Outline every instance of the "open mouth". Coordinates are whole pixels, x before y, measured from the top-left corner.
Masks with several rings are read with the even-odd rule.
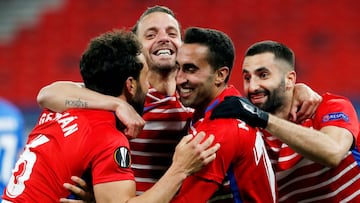
[[[251,103],[255,104],[259,104],[264,103],[267,97],[267,95],[263,93],[258,93],[260,94],[251,94],[249,98],[250,98]]]
[[[184,98],[188,97],[192,94],[193,90],[193,88],[188,88],[180,87],[179,89],[178,87],[178,92],[180,96],[180,97]]]
[[[159,56],[170,56],[174,54],[174,51],[170,49],[158,49],[160,50],[155,50],[157,51],[153,52],[154,55]]]

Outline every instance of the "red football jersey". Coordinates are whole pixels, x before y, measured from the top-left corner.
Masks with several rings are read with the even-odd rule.
[[[225,96],[235,95],[239,97],[240,93],[234,87],[230,86],[211,102],[206,111],[205,116],[195,123],[191,128],[191,133],[195,135],[203,130],[207,136],[211,134],[215,136],[214,143],[220,143],[221,147],[216,154],[216,159],[201,170],[185,180],[179,192],[179,196],[174,199],[173,202],[184,202],[191,199],[195,202],[205,202],[216,192],[206,188],[206,184],[200,187],[196,181],[200,181],[217,184],[219,188],[215,195],[212,198],[211,202],[277,202],[277,191],[275,177],[270,160],[267,154],[261,132],[258,128],[253,128],[247,125],[243,121],[236,119],[220,119],[210,120],[210,116],[213,108],[223,100]]]
[[[156,181],[162,176],[172,163],[172,157],[175,147],[183,136],[187,134],[188,127],[193,113],[193,109],[184,107],[179,100],[177,94],[170,96],[163,95],[151,87],[147,95],[145,104],[143,118],[146,122],[143,130],[136,139],[130,140],[130,145],[132,157],[132,168],[134,171],[136,182],[137,194],[141,194],[155,184]]]
[[[70,177],[73,175],[80,176],[90,169],[92,178],[93,184],[122,180],[134,180],[133,172],[130,167],[130,159],[129,144],[127,138],[119,131],[116,128],[115,115],[111,112],[94,110],[72,109],[63,113],[56,113],[46,110],[43,111],[37,124],[30,134],[26,145],[24,151],[17,162],[11,178],[4,193],[3,199],[13,202],[58,202],[60,197],[67,197],[70,193],[63,187],[63,183],[71,181]]]
[[[304,126],[311,127],[318,130],[326,126],[336,126],[348,129],[354,135],[355,141],[355,145],[346,155],[342,161],[337,167],[331,168],[323,166],[303,157],[299,154],[295,152],[285,144],[271,135],[265,134],[265,140],[268,145],[268,150],[276,171],[276,176],[278,184],[279,194],[279,202],[322,202],[326,203],[333,202],[360,202],[360,162],[359,143],[356,141],[359,130],[358,119],[354,108],[348,99],[327,93],[323,97],[323,101],[319,106],[313,118],[306,120],[303,124]]]

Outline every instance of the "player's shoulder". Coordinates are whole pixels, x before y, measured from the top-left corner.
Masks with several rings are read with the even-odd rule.
[[[221,134],[243,135],[248,134],[253,134],[256,132],[256,128],[254,128],[250,126],[243,121],[239,119],[229,118],[221,118],[217,119],[212,119],[214,120],[207,119],[205,123],[203,124],[207,125],[207,128],[212,130]]]
[[[322,103],[320,104],[325,105],[331,103],[335,103],[333,102],[340,103],[351,103],[349,99],[349,98],[346,97],[341,95],[330,93],[328,92],[322,95]]]

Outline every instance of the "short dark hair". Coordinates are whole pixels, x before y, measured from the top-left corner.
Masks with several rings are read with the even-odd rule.
[[[162,6],[156,5],[152,7],[149,7],[145,10],[137,21],[135,25],[133,26],[132,31],[133,33],[137,34],[138,26],[141,20],[146,16],[152,13],[159,12],[165,13],[170,15],[176,19],[176,17],[173,11],[169,8],[165,6]],[[178,21],[179,29],[180,31],[180,24]]]
[[[207,59],[210,65],[216,70],[221,67],[226,66],[229,68],[229,72],[231,72],[234,63],[235,57],[235,48],[231,39],[224,33],[220,31],[212,29],[193,27],[189,27],[191,28],[186,29],[184,39],[184,44],[198,43],[208,47],[209,51]],[[228,82],[230,75],[229,75],[224,82]]]
[[[126,79],[131,76],[138,79],[144,64],[140,62],[137,56],[141,53],[141,45],[134,34],[132,32],[123,30],[115,30],[99,35],[101,36],[96,37],[91,40],[80,61],[80,72],[86,87],[97,92],[108,95],[115,96],[121,95]]]
[[[285,45],[281,43],[274,41],[268,40],[264,40],[266,41],[261,41],[254,44],[248,48],[245,54],[245,58],[247,56],[252,56],[258,54],[267,53],[265,52],[273,53],[275,57],[275,59],[281,59],[285,61],[294,69],[295,65],[295,55],[293,51]]]

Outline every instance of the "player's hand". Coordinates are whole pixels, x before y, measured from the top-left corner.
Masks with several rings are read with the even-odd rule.
[[[294,89],[294,93],[291,110],[289,116],[291,121],[293,121],[297,123],[300,123],[305,120],[312,117],[322,100],[322,97],[308,86],[302,83],[297,83]]]
[[[76,200],[72,199],[62,198],[60,200],[61,203],[95,203],[95,199],[94,194],[92,190],[92,188],[89,188],[84,180],[76,176],[72,176],[71,178],[75,183],[77,185],[75,185],[68,183],[64,183],[64,185],[63,186],[68,190],[80,198],[82,200]]]
[[[225,97],[224,101],[214,108],[210,117],[210,119],[221,118],[236,118],[244,121],[248,124],[253,127],[259,127],[264,128],[267,126],[269,114],[268,113],[263,111],[251,103],[245,98],[234,96],[227,96],[229,97]]]
[[[115,111],[116,115],[119,119],[125,126],[124,134],[130,139],[136,138],[140,132],[141,132],[145,124],[145,122],[142,117],[138,114],[132,106],[125,102],[121,102],[116,108]]]
[[[190,175],[198,171],[205,165],[206,165],[215,159],[217,150],[221,147],[219,143],[213,145],[214,137],[212,134],[205,139],[204,140],[205,134],[204,132],[199,132],[195,137],[191,134],[183,137],[182,139],[176,147],[175,152],[173,156],[173,164],[181,170],[185,172],[185,174]]]

